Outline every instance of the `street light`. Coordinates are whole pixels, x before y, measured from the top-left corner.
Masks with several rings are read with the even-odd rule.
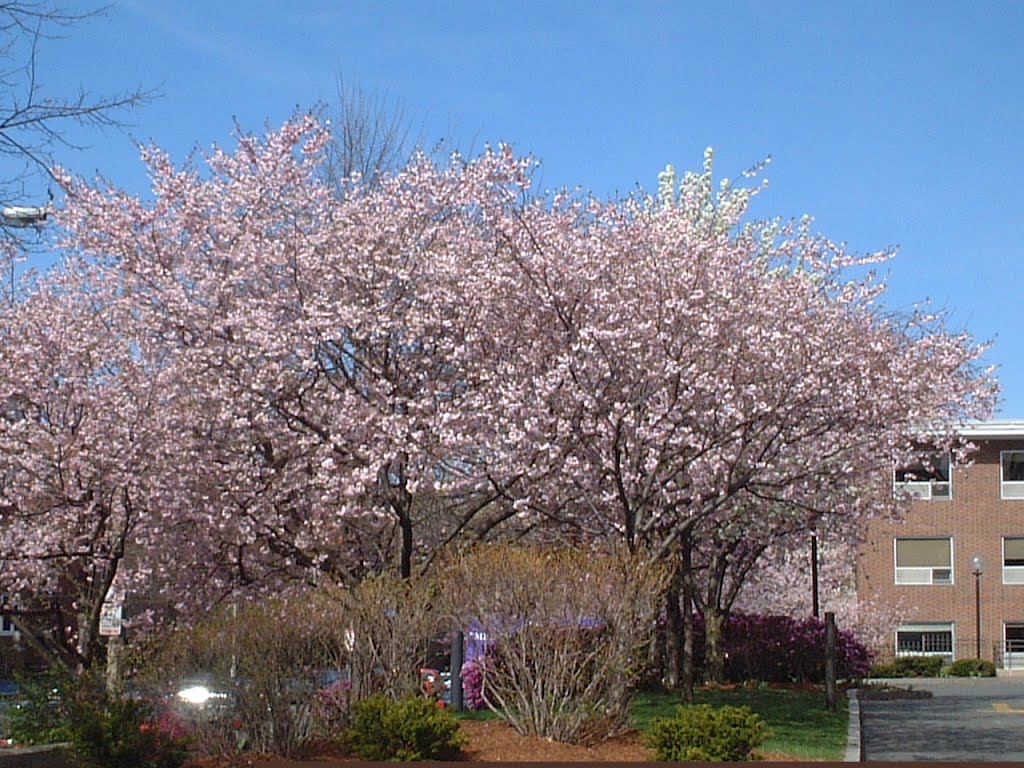
[[[47,219],[48,211],[46,207],[18,206],[5,206],[0,211],[0,217],[5,225],[21,228],[40,224]]]
[[[971,559],[971,570],[975,578],[975,622],[976,644],[976,658],[981,659],[981,628],[980,605],[980,577],[984,570],[984,558],[979,554],[975,554]]]

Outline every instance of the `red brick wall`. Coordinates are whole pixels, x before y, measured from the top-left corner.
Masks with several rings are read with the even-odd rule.
[[[982,657],[992,660],[1002,649],[1004,621],[1024,623],[1024,585],[1003,585],[1002,537],[1007,536],[1024,536],[1024,499],[1004,500],[1000,498],[1000,450],[1024,450],[1024,440],[979,442],[980,450],[973,455],[973,465],[953,468],[953,499],[946,500],[912,501],[901,523],[875,520],[869,524],[861,549],[857,574],[858,596],[863,604],[866,600],[893,605],[900,601],[914,608],[905,615],[904,622],[954,622],[955,654],[957,658],[975,657],[975,578],[971,571],[971,556],[981,554],[985,561],[985,571],[980,577]],[[952,537],[953,585],[895,585],[894,538],[909,536]],[[878,649],[889,656],[895,651],[895,625],[888,648]]]

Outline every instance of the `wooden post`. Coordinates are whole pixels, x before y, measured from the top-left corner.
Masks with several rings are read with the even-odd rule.
[[[124,644],[121,635],[107,637],[106,652],[106,670],[105,680],[107,693],[113,696],[119,695],[122,691],[122,680],[121,657]]]
[[[834,612],[825,612],[825,619],[826,623],[825,666],[826,704],[829,711],[836,711],[836,629]]]

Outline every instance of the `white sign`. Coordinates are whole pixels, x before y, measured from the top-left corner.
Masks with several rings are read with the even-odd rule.
[[[113,603],[105,602],[101,609],[99,628],[99,634],[102,636],[117,636],[121,634],[122,612],[122,605],[119,603]]]

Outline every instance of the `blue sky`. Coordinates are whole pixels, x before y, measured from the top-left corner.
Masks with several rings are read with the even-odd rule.
[[[541,2],[423,2],[119,0],[106,13],[41,46],[39,68],[49,90],[110,92],[141,86],[159,89],[162,97],[133,114],[128,132],[73,136],[90,147],[59,155],[64,164],[87,176],[96,171],[129,190],[145,192],[146,180],[133,142],[152,140],[182,159],[195,147],[228,144],[235,119],[250,130],[278,124],[296,110],[333,97],[338,73],[369,92],[399,100],[417,135],[429,146],[442,139],[469,151],[504,140],[541,160],[544,187],[579,186],[603,198],[655,186],[658,171],[671,161],[680,169],[698,168],[705,146],[715,147],[717,173],[733,176],[770,154],[769,190],[754,203],[755,217],[813,215],[818,230],[860,252],[898,244],[900,255],[888,265],[894,310],[925,299],[950,311],[952,326],[996,342],[988,361],[999,365],[1004,391],[1003,417],[1024,417],[1024,339],[1016,313],[1024,291],[1019,220],[1024,209],[1024,154],[1020,146],[1024,116],[1024,2],[615,2],[552,0]]]

